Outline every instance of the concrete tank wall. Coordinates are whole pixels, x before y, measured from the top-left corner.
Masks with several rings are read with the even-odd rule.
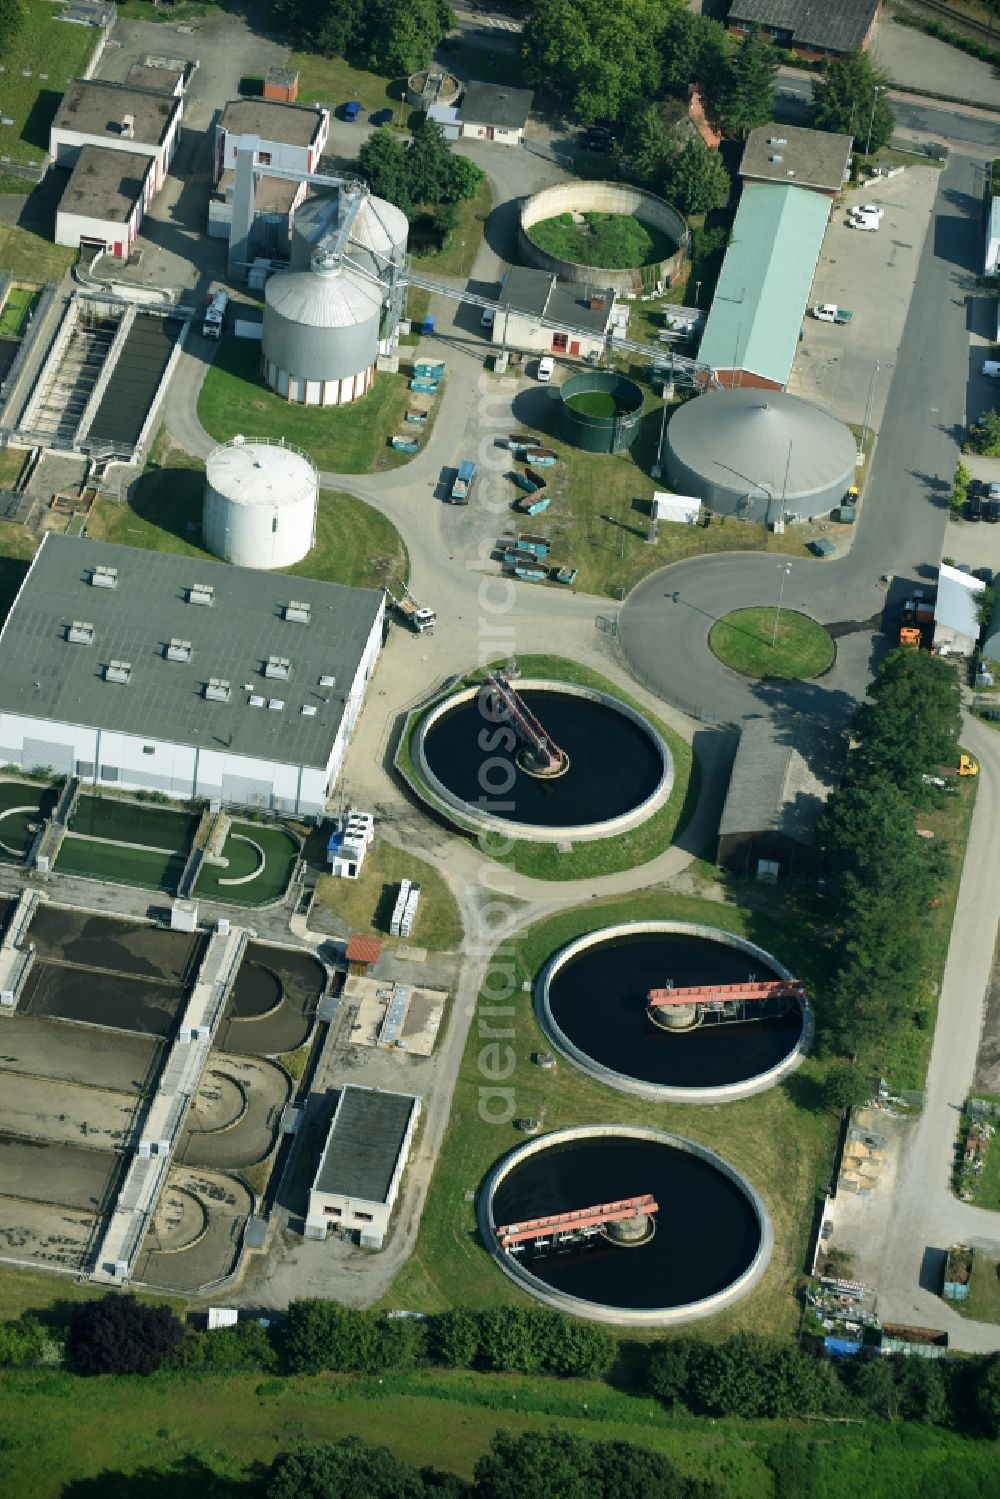
[[[204,545],[215,555],[238,566],[267,569],[290,566],[303,558],[314,545],[319,483],[317,469],[306,454],[297,449],[263,440],[227,443],[214,450],[207,461],[202,524]]]
[[[528,198],[521,210],[518,229],[518,250],[521,261],[574,283],[612,287],[619,294],[641,290],[657,279],[671,285],[679,278],[686,263],[690,237],[684,217],[661,198],[637,188],[614,183],[573,181],[554,185]],[[648,266],[614,270],[580,265],[549,254],[536,245],[528,233],[532,224],[566,213],[607,212],[633,216],[670,237],[678,247],[672,256]]]

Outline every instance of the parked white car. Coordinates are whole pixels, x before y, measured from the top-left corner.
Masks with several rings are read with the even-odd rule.
[[[857,205],[851,208],[850,212],[852,216],[871,216],[876,218],[880,223],[884,215],[884,209],[878,205],[872,204],[863,204],[859,206]]]
[[[555,362],[553,358],[549,356],[545,356],[539,360],[537,371],[537,379],[542,382],[546,382],[550,381],[555,369]]]
[[[865,214],[853,214],[848,217],[847,222],[848,227],[869,232],[878,232],[881,220],[873,215]]]

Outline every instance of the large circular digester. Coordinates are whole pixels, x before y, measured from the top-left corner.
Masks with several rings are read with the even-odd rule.
[[[205,546],[215,555],[235,565],[263,569],[287,567],[302,559],[314,545],[319,486],[318,471],[307,454],[285,443],[239,436],[215,449],[207,459],[202,528]]]
[[[644,401],[643,391],[635,382],[623,376],[603,371],[584,371],[568,378],[559,388],[560,404],[559,412],[561,433],[564,439],[585,452],[612,453],[629,449],[639,435]]]
[[[765,1272],[773,1249],[773,1232],[767,1210],[751,1183],[715,1152],[690,1140],[652,1128],[618,1125],[588,1125],[561,1130],[533,1139],[496,1163],[478,1197],[479,1234],[501,1269],[522,1288],[549,1305],[583,1318],[622,1325],[668,1327],[716,1314],[748,1293]]]
[[[390,264],[400,268],[405,261],[410,223],[400,209],[376,196],[363,194],[356,203],[353,194],[345,207],[355,214],[344,255],[345,262],[388,283]],[[308,270],[315,252],[327,245],[336,236],[340,222],[342,195],[340,189],[317,194],[307,199],[296,211],[292,225],[290,258],[292,271]]]
[[[262,340],[263,375],[269,387],[288,400],[309,405],[332,406],[349,403],[365,395],[373,382],[379,347],[382,301],[381,290],[351,267],[321,248],[313,253],[309,270],[278,272],[266,282]]]
[[[812,1041],[813,1011],[801,983],[772,955],[745,938],[714,928],[667,919],[622,923],[585,933],[554,953],[539,973],[534,996],[539,1022],[554,1046],[584,1071],[619,1090],[660,1102],[715,1103],[746,1097],[772,1087],[800,1064]]]
[[[712,512],[768,524],[781,520],[809,519],[828,513],[843,500],[856,475],[857,439],[841,421],[808,401],[784,392],[747,387],[705,393],[677,408],[666,428],[666,462],[671,485],[680,493],[698,497]]]
[[[518,251],[522,264],[539,268],[577,285],[611,287],[619,295],[647,292],[656,280],[671,286],[680,278],[687,261],[691,233],[679,211],[654,194],[628,184],[608,182],[587,182],[576,179],[545,188],[523,201],[518,226]],[[564,258],[543,249],[533,238],[532,229],[538,224],[567,214],[583,224],[587,214],[614,215],[633,218],[652,231],[662,251],[651,263],[618,269],[601,267]]]

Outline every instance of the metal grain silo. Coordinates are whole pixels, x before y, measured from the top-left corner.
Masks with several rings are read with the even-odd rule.
[[[262,339],[264,374],[267,384],[286,399],[309,405],[340,405],[362,397],[371,387],[378,353],[382,297],[378,287],[320,249],[313,254],[310,270],[278,272],[266,284]]]
[[[217,556],[239,566],[268,569],[290,566],[304,557],[314,544],[319,482],[317,470],[309,456],[297,448],[267,439],[249,439],[239,436],[215,449],[207,459],[202,525],[204,545]]]
[[[326,247],[336,236],[340,223],[341,209],[354,214],[344,258],[363,271],[383,279],[387,279],[387,261],[402,265],[406,252],[409,224],[402,211],[386,201],[366,194],[344,193],[337,190],[309,197],[296,211],[293,221],[291,239],[291,269],[299,270],[308,268],[317,249]]]

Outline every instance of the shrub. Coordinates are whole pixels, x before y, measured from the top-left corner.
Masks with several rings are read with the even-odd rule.
[[[184,1333],[181,1323],[167,1306],[149,1306],[138,1301],[134,1296],[110,1293],[103,1298],[85,1303],[77,1312],[70,1327],[67,1350],[70,1363],[77,1372],[88,1375],[105,1374],[148,1374],[156,1371],[177,1349]]]

